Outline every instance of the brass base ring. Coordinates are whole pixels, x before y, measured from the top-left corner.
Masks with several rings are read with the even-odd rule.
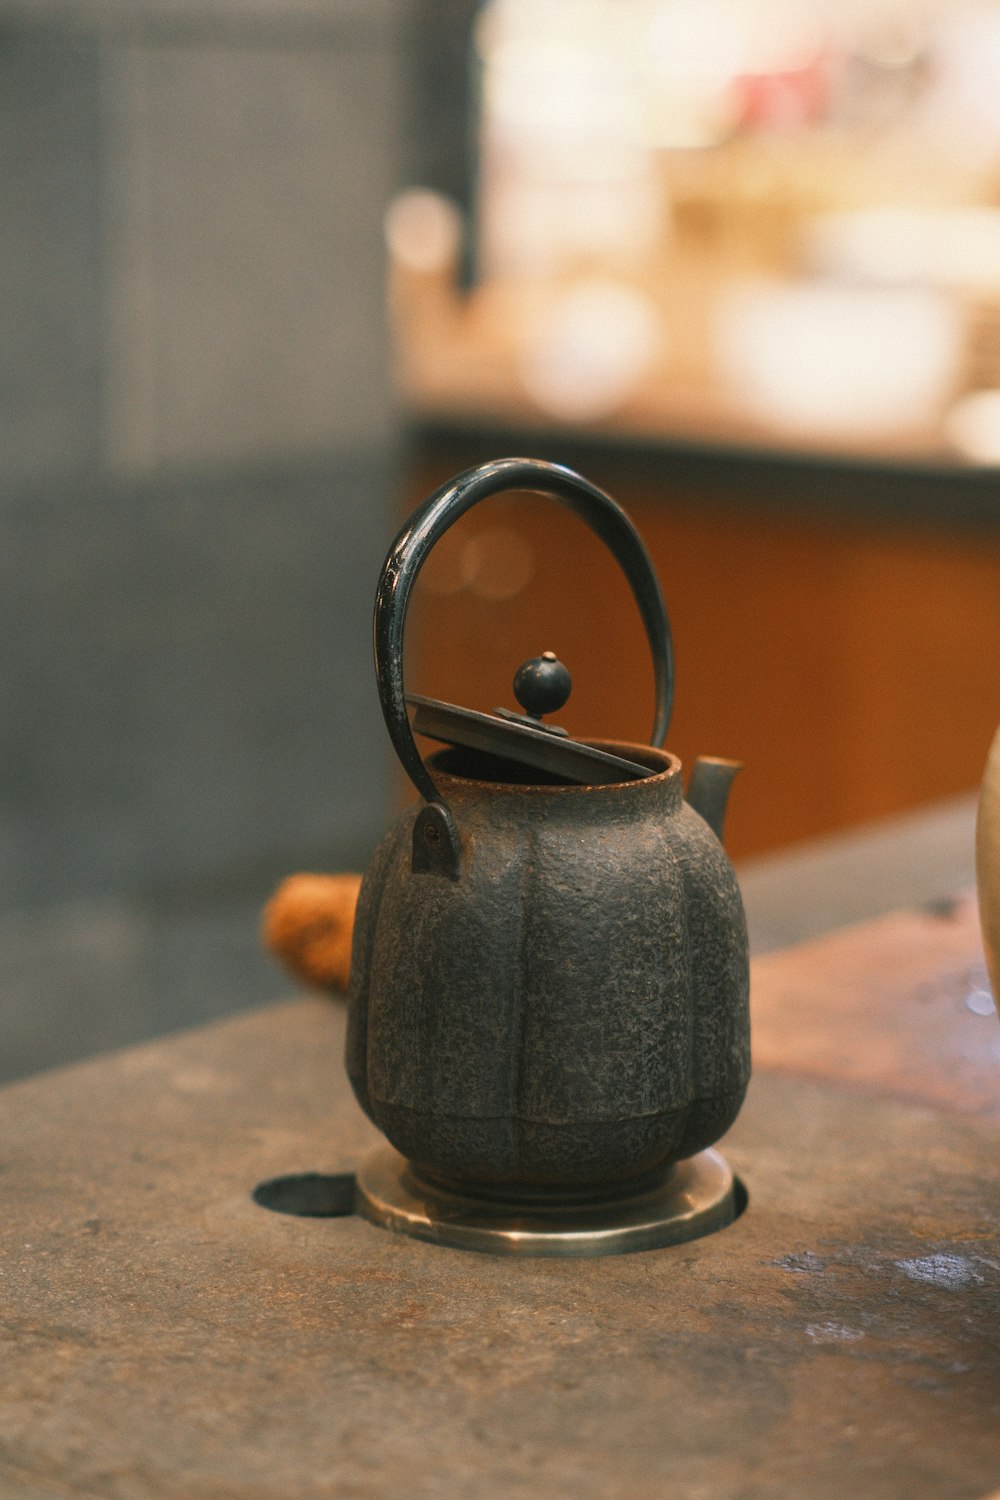
[[[366,1159],[357,1174],[356,1211],[372,1223],[434,1243],[500,1255],[543,1256],[596,1256],[659,1248],[693,1240],[729,1225],[737,1216],[740,1189],[727,1162],[717,1151],[707,1150],[671,1166],[657,1185],[639,1194],[589,1205],[524,1207],[458,1195],[424,1183],[393,1148],[382,1147]]]

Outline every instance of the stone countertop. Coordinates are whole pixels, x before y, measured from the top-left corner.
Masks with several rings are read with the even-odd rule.
[[[976,796],[965,795],[745,862],[738,869],[753,953],[766,952],[904,907],[944,902],[974,885]]]
[[[487,1500],[616,1500],[621,1494],[715,1499],[966,1500],[1000,1484],[1000,1352],[995,1313],[1000,1286],[1000,1199],[996,1179],[1000,1049],[995,1012],[968,1003],[981,961],[974,907],[969,899],[891,915],[754,960],[755,1076],[745,1110],[722,1146],[748,1190],[749,1208],[728,1230],[674,1249],[586,1261],[501,1260],[403,1239],[352,1216],[303,1219],[257,1207],[250,1196],[259,1180],[295,1172],[351,1173],[377,1138],[353,1102],[342,1073],[343,1007],[310,997],[29,1080],[0,1092],[0,1323],[0,1497],[36,1500],[68,1495],[239,1500],[487,1496]]]

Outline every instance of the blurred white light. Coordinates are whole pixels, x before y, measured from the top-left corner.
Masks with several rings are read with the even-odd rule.
[[[644,40],[649,0],[545,0],[493,0],[482,15],[477,34],[483,61],[483,98],[480,179],[479,260],[485,275],[541,279],[581,267],[581,257],[596,258],[617,272],[633,268],[659,238],[664,190],[646,141],[643,83],[646,66]]]
[[[525,391],[545,411],[563,420],[584,421],[610,415],[626,402],[640,384],[663,343],[659,315],[650,299],[629,286],[598,278],[578,282],[553,300],[532,332],[519,361],[519,371]]]
[[[962,338],[962,319],[951,301],[929,292],[846,288],[822,283],[749,285],[734,291],[721,303],[716,331],[718,368],[733,393],[752,413],[769,424],[802,434],[821,432],[842,437],[865,437],[916,426],[935,418],[955,378]]]
[[[663,147],[708,146],[722,141],[737,123],[741,107],[738,81],[794,74],[815,62],[824,44],[824,33],[815,14],[798,0],[659,0],[654,9],[649,32],[648,63],[651,88],[648,109],[650,143]],[[798,121],[800,106],[795,98],[791,117]]]
[[[941,14],[935,42],[935,86],[928,109],[935,125],[955,133],[956,138],[965,137],[969,149],[995,151],[1000,143],[1000,15],[995,4],[968,4],[952,7]]]
[[[824,32],[817,15],[800,0],[660,0],[651,23],[649,38],[651,62],[663,79],[694,77],[725,82],[739,75],[793,72],[810,64],[823,44]]]
[[[660,226],[660,200],[658,184],[645,175],[608,182],[524,181],[497,192],[485,222],[490,239],[488,265],[533,278],[554,274],[584,257],[601,260],[610,271],[636,262],[654,241]]]
[[[729,134],[736,120],[736,102],[731,89],[733,78],[740,68],[742,38],[732,0],[667,0],[656,7],[650,27],[648,61],[651,86],[647,112],[647,133],[651,145],[663,148],[696,148],[716,144]]]
[[[637,86],[640,57],[642,6],[617,0],[547,0],[544,6],[512,0],[494,0],[481,19],[478,37],[484,65],[485,114],[491,131],[507,143],[571,144],[589,140],[596,146],[608,141],[636,141],[640,128],[641,106]]]
[[[665,0],[656,9],[649,32],[650,62],[662,80],[695,79],[718,83],[728,82],[737,72],[743,71],[744,34],[738,11],[731,0]]]
[[[987,465],[1000,465],[1000,390],[988,389],[969,393],[956,402],[947,415],[945,425],[947,436],[961,454],[975,462]]]
[[[805,249],[808,264],[817,272],[887,285],[917,285],[987,289],[1000,286],[1000,209],[986,206],[950,209],[917,209],[890,207],[817,217],[805,232]]]
[[[409,270],[425,274],[450,268],[457,260],[463,232],[460,212],[452,202],[439,194],[427,189],[413,188],[398,194],[387,207],[384,223],[386,240],[390,255],[395,262]]]

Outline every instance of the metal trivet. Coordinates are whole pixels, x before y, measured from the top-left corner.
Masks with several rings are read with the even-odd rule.
[[[523,1206],[460,1195],[421,1180],[402,1156],[387,1146],[374,1152],[358,1170],[355,1211],[373,1223],[424,1240],[453,1247],[502,1255],[551,1256],[597,1256],[658,1248],[696,1239],[730,1224],[740,1212],[740,1188],[726,1160],[712,1148],[672,1165],[657,1184],[636,1195],[588,1204]]]

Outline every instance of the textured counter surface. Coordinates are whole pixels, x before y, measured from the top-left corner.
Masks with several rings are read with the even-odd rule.
[[[682,1248],[593,1261],[503,1261],[398,1238],[353,1217],[309,1220],[267,1212],[249,1198],[258,1180],[290,1171],[349,1171],[375,1139],[342,1083],[342,1012],[307,999],[11,1086],[0,1095],[2,1357],[0,1361],[0,1495],[32,1500],[71,1494],[114,1497],[525,1497],[803,1497],[980,1497],[1000,1483],[1000,1276],[996,1018],[968,1008],[980,956],[972,907],[964,903],[938,916],[904,913],[757,962],[758,1070],[745,1111],[724,1145],[750,1191],[749,1209],[731,1229]]]

